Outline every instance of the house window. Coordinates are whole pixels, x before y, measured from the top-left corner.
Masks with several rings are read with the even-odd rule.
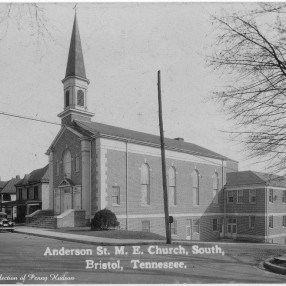
[[[237,203],[243,203],[243,190],[238,190],[237,195]]]
[[[176,171],[174,167],[170,167],[169,170],[168,174],[169,188],[169,201],[170,205],[176,205]]]
[[[112,203],[113,207],[115,205],[120,205],[120,187],[116,186],[113,186],[112,189]]]
[[[6,193],[4,194],[3,195],[3,201],[11,201],[11,195]]]
[[[59,162],[57,159],[56,166],[56,175],[59,176]]]
[[[218,203],[218,191],[219,185],[218,178],[218,174],[216,171],[215,174],[213,176],[213,203],[219,204]]]
[[[250,216],[249,219],[249,228],[255,228],[255,216]]]
[[[195,219],[193,222],[193,233],[199,233],[200,231],[200,226],[199,219]]]
[[[273,215],[272,215],[270,216],[269,217],[269,228],[273,228]]]
[[[69,98],[70,100],[69,96],[70,94],[68,90],[65,92],[65,107],[68,107],[69,105]]]
[[[234,198],[233,191],[228,191],[227,194],[227,202],[232,204],[234,202]]]
[[[256,190],[249,190],[249,202],[252,203],[256,203]]]
[[[150,221],[142,221],[142,231],[145,232],[150,232]]]
[[[213,231],[218,231],[218,219],[213,219]]]
[[[82,90],[78,90],[77,93],[77,105],[82,106],[84,106],[84,92]]]
[[[269,189],[269,202],[273,203],[273,189]]]
[[[75,159],[75,171],[78,172],[79,170],[79,156],[77,155]]]
[[[175,219],[171,225],[171,234],[176,235],[177,235],[177,222]]]
[[[199,205],[199,172],[196,170],[194,170],[192,174],[193,184],[192,186],[193,190],[193,205]]]
[[[34,189],[34,199],[37,200],[39,199],[38,188],[38,186],[35,186]]]
[[[286,214],[285,216],[284,214],[282,223],[283,227],[286,227]]]
[[[141,205],[150,205],[150,170],[148,164],[144,163],[141,167]]]
[[[282,193],[282,202],[285,203],[286,203],[286,190],[283,190]]]
[[[29,190],[29,199],[32,200],[34,199],[34,190],[35,189],[31,188]]]
[[[30,198],[30,189],[28,187],[26,191],[27,195],[27,200],[31,199]]]
[[[19,196],[18,199],[21,200],[22,200],[22,188],[19,188],[18,192]]]
[[[64,152],[63,157],[63,172],[64,176],[65,176],[70,179],[71,177],[71,153],[67,148]]]

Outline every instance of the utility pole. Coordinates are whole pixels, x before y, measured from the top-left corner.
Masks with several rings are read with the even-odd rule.
[[[162,109],[161,92],[161,88],[160,71],[158,71],[158,93],[159,113],[159,119],[160,133],[161,149],[162,169],[163,190],[164,205],[165,219],[166,238],[166,242],[167,244],[171,244],[171,237],[169,220],[168,199],[167,185],[166,174],[166,167],[165,152],[164,133],[163,128]]]

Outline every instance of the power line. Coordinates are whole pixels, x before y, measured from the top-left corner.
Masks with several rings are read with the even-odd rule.
[[[53,122],[46,120],[39,119],[35,118],[22,115],[9,113],[1,111],[0,110],[0,115],[3,115],[13,117],[20,118],[28,120],[36,121],[40,122],[45,123],[56,125],[62,125],[59,123]]]

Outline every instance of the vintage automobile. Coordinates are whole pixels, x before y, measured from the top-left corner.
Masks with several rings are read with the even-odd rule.
[[[0,212],[0,231],[6,230],[12,232],[14,231],[14,223],[11,221],[7,219],[7,214],[3,212]]]

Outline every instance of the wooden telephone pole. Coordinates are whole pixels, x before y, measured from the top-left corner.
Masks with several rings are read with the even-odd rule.
[[[166,239],[166,244],[171,244],[171,235],[169,221],[168,199],[167,185],[166,172],[166,170],[165,151],[164,134],[163,128],[162,109],[161,92],[161,88],[160,71],[158,71],[158,93],[159,113],[159,121],[160,131],[161,149],[162,169],[163,189],[164,206],[165,218]]]

